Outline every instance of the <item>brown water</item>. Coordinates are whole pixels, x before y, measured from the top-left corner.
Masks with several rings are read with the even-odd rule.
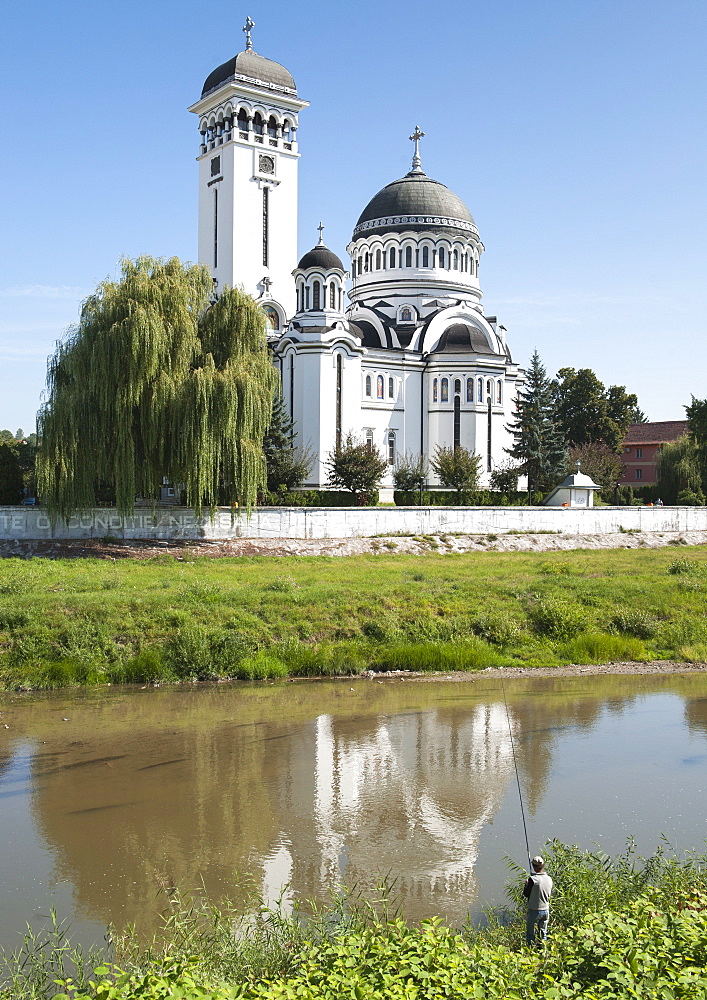
[[[472,683],[360,680],[101,690],[73,693],[0,696],[0,892],[0,946],[13,947],[26,921],[41,925],[51,903],[74,923],[80,938],[100,940],[107,922],[154,928],[163,902],[159,886],[204,887],[214,899],[238,894],[239,875],[249,874],[269,901],[287,884],[286,898],[323,897],[342,880],[370,883],[378,873],[392,876],[410,918],[439,914],[456,924],[488,902],[502,902],[506,853],[523,863],[525,849],[505,711],[498,684],[481,675]],[[533,853],[552,837],[617,852],[633,834],[644,851],[653,851],[663,833],[679,849],[706,847],[704,794],[707,783],[707,674],[662,677],[622,676],[507,680],[506,686]]]

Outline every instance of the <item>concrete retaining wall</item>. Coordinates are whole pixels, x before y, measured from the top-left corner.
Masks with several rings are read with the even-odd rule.
[[[707,530],[707,507],[607,507],[583,509],[524,507],[269,508],[254,510],[250,517],[236,514],[233,519],[229,509],[219,509],[213,518],[196,518],[191,510],[183,508],[158,509],[154,513],[144,507],[125,518],[112,509],[97,509],[58,523],[53,528],[47,513],[40,508],[0,507],[0,540],[84,539],[95,538],[182,540],[245,538],[343,538],[401,534],[426,535],[444,533],[468,534],[549,531],[576,534],[608,533],[624,529],[664,532]]]

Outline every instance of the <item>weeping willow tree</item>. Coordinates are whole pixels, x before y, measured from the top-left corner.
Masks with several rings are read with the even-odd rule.
[[[37,417],[41,444],[38,460],[38,489],[50,512],[64,516],[94,506],[97,484],[113,485],[119,511],[132,512],[136,496],[155,497],[165,475],[172,483],[185,483],[186,501],[197,513],[220,502],[251,508],[266,479],[262,440],[269,421],[277,376],[267,353],[264,316],[253,300],[239,289],[226,289],[215,304],[209,304],[213,283],[206,267],[140,256],[136,261],[122,260],[120,281],[104,281],[83,305],[79,323],[57,347],[48,364],[46,401]]]

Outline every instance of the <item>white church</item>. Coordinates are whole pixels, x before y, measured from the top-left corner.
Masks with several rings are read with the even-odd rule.
[[[207,76],[200,99],[189,110],[198,116],[200,134],[198,259],[211,269],[216,287],[241,286],[258,300],[268,320],[270,346],[281,375],[283,395],[297,433],[297,443],[310,448],[315,458],[306,487],[326,487],[326,457],[349,432],[380,450],[389,464],[382,485],[390,488],[396,460],[406,453],[434,457],[436,446],[464,447],[480,455],[484,486],[492,469],[507,460],[511,437],[507,429],[523,374],[511,358],[504,327],[484,313],[478,273],[483,247],[472,214],[457,195],[423,171],[418,143],[424,134],[415,127],[411,170],[376,193],[358,216],[347,251],[352,263],[349,270],[322,239],[299,259],[297,248],[299,145],[299,113],[307,107],[287,69],[253,50],[250,17],[246,23],[246,48]]]

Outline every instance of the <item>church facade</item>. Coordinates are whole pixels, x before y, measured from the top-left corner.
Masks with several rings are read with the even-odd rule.
[[[211,268],[216,289],[239,284],[260,303],[268,322],[270,347],[281,376],[282,392],[297,433],[297,444],[308,447],[315,458],[306,487],[327,486],[327,457],[350,433],[381,451],[388,464],[382,486],[392,486],[395,464],[406,454],[434,457],[436,447],[464,447],[480,456],[483,486],[493,468],[506,461],[512,437],[507,430],[523,372],[512,362],[504,328],[494,316],[484,316],[479,271],[483,245],[470,210],[448,187],[424,174],[419,151],[420,129],[413,132],[414,152],[410,171],[375,194],[357,218],[347,250],[350,268],[324,243],[321,224],[319,242],[298,260],[297,241],[299,146],[299,113],[309,105],[299,97],[291,74],[281,65],[253,51],[248,18],[245,50],[213,71],[206,80],[199,100],[189,109],[200,118],[198,260]]]

